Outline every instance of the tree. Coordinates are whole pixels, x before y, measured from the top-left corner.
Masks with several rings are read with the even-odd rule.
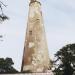
[[[54,70],[56,73],[56,75],[69,75],[73,75],[73,74],[75,71],[75,44],[69,44],[63,47],[63,48],[58,51],[57,52],[55,55],[56,58],[57,56],[57,61],[56,59],[55,63],[59,61],[61,62],[59,63],[57,68]],[[57,74],[58,72],[59,74]],[[61,73],[62,74],[60,74],[60,73]]]
[[[15,69],[14,69],[12,65],[14,65],[14,64],[11,58],[5,58],[7,59],[1,58],[0,59],[0,73],[14,73],[19,72]]]
[[[6,7],[6,6],[1,0],[0,3],[0,14],[1,12],[0,17],[0,22],[2,22],[7,19],[9,19],[3,12],[3,6]]]

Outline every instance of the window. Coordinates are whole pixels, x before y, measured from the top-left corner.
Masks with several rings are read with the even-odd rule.
[[[29,31],[29,34],[32,35],[32,31]]]

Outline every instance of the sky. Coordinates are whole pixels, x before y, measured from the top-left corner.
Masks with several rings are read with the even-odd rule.
[[[41,5],[42,10],[44,23],[46,35],[47,42],[48,46],[49,54],[50,57],[53,61],[54,55],[55,53],[64,46],[68,44],[75,43],[75,34],[74,36],[75,28],[75,0],[38,0],[41,2],[42,6]],[[23,52],[25,38],[27,23],[28,18],[29,4],[29,0],[1,0],[2,1],[7,5],[9,5],[5,8],[4,6],[3,9],[4,13],[9,17],[9,20],[7,20],[4,22],[0,24],[0,35],[4,36],[2,37],[4,38],[0,38],[0,58],[3,57],[5,58],[8,57],[12,58],[14,62],[14,67],[18,70],[20,71],[21,67]]]

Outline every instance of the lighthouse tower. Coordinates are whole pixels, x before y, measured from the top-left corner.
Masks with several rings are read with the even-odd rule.
[[[37,0],[30,0],[29,8],[28,21],[27,25],[26,36],[24,46],[23,58],[21,71],[26,72],[28,71],[33,72],[45,72],[49,67],[49,62],[50,64],[48,50],[47,45],[45,33],[44,27],[42,14],[41,7],[41,3]]]

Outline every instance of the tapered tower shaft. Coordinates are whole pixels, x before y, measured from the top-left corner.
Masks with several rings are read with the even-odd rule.
[[[26,37],[24,47],[23,59],[22,66],[22,71],[26,71],[37,72],[42,72],[48,69],[49,65],[49,58],[47,45],[45,35],[45,33],[43,21],[41,9],[41,3],[36,0],[31,0],[30,4],[29,5],[28,23],[27,26]]]

